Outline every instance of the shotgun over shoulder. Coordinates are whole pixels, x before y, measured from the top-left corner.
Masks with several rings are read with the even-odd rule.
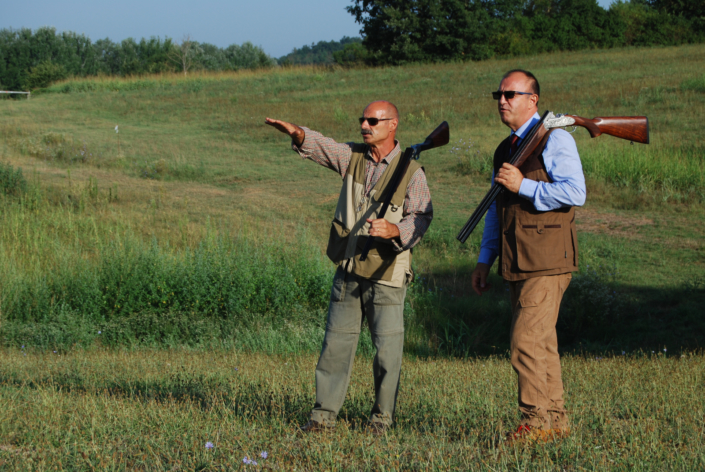
[[[564,115],[575,120],[573,125],[585,127],[593,138],[605,134],[632,141],[645,144],[649,144],[649,129],[648,118],[644,116],[624,117],[597,117],[592,120],[572,115]]]
[[[422,144],[418,145],[418,152],[428,150],[448,144],[450,138],[449,133],[449,127],[448,122],[444,121],[430,134]]]

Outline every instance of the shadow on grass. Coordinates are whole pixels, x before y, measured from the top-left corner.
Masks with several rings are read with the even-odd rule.
[[[575,275],[563,299],[557,326],[559,345],[563,352],[613,352],[666,349],[675,354],[682,349],[692,350],[705,346],[705,319],[702,315],[705,302],[705,277],[692,280],[683,285],[664,288],[639,287],[618,283],[607,273],[588,272]],[[437,353],[455,356],[472,356],[504,353],[508,350],[511,315],[508,284],[494,274],[491,279],[492,289],[480,297],[471,292],[469,278],[458,280],[456,274],[436,274],[422,280],[413,288],[412,303],[414,322],[412,340],[406,351],[422,356]]]

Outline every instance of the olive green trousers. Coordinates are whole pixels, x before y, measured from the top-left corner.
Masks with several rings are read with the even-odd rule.
[[[400,377],[404,337],[403,312],[406,286],[396,288],[382,285],[346,272],[338,267],[332,288],[325,337],[315,374],[316,380],[316,402],[311,414],[311,419],[329,426],[334,425],[345,398],[352,371],[354,358],[363,321],[367,320],[376,353],[373,364],[375,400],[369,421],[392,425]]]

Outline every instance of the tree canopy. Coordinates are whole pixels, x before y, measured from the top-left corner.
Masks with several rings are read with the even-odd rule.
[[[631,0],[627,2],[618,2],[609,9],[604,9],[594,0],[352,0],[352,5],[346,8],[362,26],[363,45],[366,49],[365,61],[371,64],[400,64],[420,61],[479,60],[497,56],[513,56],[560,50],[573,50],[631,45],[661,44],[665,45],[705,41],[705,3],[701,0]]]
[[[106,38],[93,42],[84,35],[71,32],[57,33],[56,28],[44,27],[33,31],[27,28],[0,30],[0,89],[25,90],[43,87],[54,81],[70,76],[82,77],[101,74],[122,76],[183,70],[183,64],[178,61],[174,52],[182,46],[167,38],[153,37],[137,41],[131,37],[118,43]],[[246,68],[270,67],[276,65],[276,61],[270,57],[259,47],[247,42],[241,45],[234,44],[222,49],[212,44],[190,41],[189,60],[192,69],[219,70],[236,70]]]

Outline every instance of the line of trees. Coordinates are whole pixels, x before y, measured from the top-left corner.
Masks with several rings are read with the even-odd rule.
[[[348,45],[334,57],[341,64],[367,63],[371,65],[462,60],[481,60],[493,57],[519,56],[552,51],[627,46],[674,45],[688,43],[705,42],[705,0],[620,0],[604,10],[595,0],[354,0],[347,9],[362,26],[363,43]]]
[[[338,53],[347,47],[349,52],[351,47],[361,47],[362,39],[358,37],[351,37],[345,36],[339,41],[320,41],[310,46],[306,45],[300,48],[294,48],[292,52],[278,59],[278,63],[283,66],[292,65],[305,65],[314,64],[319,65],[332,64],[338,61]]]
[[[0,90],[30,90],[47,86],[51,82],[71,76],[83,77],[103,74],[122,76],[173,71],[184,71],[199,69],[214,70],[237,70],[245,68],[273,67],[277,63],[259,47],[247,42],[241,45],[234,44],[223,49],[209,43],[198,43],[187,36],[179,43],[167,38],[163,39],[155,37],[138,41],[130,38],[117,43],[106,38],[92,42],[87,36],[71,32],[57,33],[55,28],[45,27],[33,31],[29,28],[0,30]]]

